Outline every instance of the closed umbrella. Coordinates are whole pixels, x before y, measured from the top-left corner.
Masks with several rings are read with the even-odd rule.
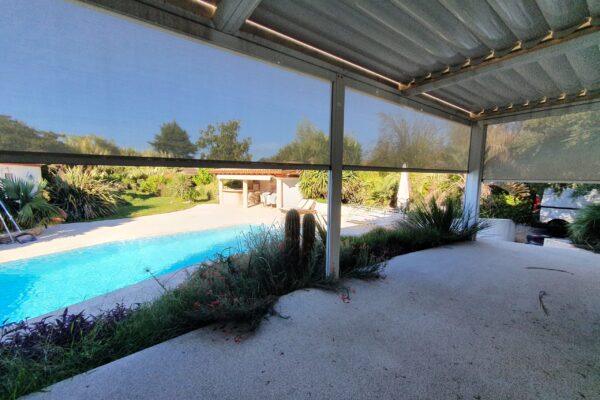
[[[397,199],[397,207],[404,210],[408,207],[410,197],[409,178],[409,173],[406,171],[402,171],[400,175],[400,179],[398,188]],[[407,168],[407,163],[403,163],[403,168]]]

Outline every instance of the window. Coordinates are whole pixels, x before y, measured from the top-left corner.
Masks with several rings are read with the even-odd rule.
[[[347,90],[345,102],[345,127],[344,164],[399,168],[406,164],[409,168],[447,170],[467,170],[470,132],[470,127],[415,111],[381,99],[352,90]]]
[[[2,51],[0,74],[3,78],[3,94],[0,98],[0,150],[14,150],[39,152],[130,155],[237,160],[320,163],[328,160],[329,148],[306,152],[303,140],[328,138],[331,82],[315,79],[203,44],[198,41],[133,22],[67,1],[37,2],[6,0],[0,17],[0,47]]]
[[[538,181],[557,181],[570,182],[585,181],[600,182],[600,113],[592,111],[536,119],[488,126],[484,179],[489,180]]]

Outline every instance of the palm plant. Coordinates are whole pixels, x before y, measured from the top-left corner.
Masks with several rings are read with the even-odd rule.
[[[21,227],[27,229],[39,225],[47,225],[51,219],[60,215],[59,208],[49,203],[44,196],[45,182],[38,184],[25,180],[13,178],[0,179],[0,198],[6,205],[10,213]]]
[[[405,220],[399,222],[399,228],[405,230],[416,232],[430,232],[437,237],[452,241],[465,240],[471,237],[486,227],[484,223],[480,221],[473,221],[469,211],[463,211],[462,207],[460,202],[449,198],[446,199],[440,204],[434,196],[427,202],[423,202],[419,203],[408,212]]]
[[[597,252],[600,252],[600,204],[593,204],[580,209],[573,223],[570,224],[568,228],[570,237],[576,244],[590,249]]]
[[[94,168],[88,168],[81,166],[75,166],[73,167],[59,167],[51,170],[51,180],[48,186],[51,202],[66,212],[68,221],[89,220],[114,214],[118,203],[120,199],[112,184],[96,172]]]

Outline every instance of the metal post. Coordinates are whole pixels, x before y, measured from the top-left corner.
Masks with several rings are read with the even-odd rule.
[[[248,182],[247,180],[243,180],[243,191],[242,196],[243,208],[248,208],[249,201],[248,200]]]
[[[469,224],[471,225],[477,222],[479,217],[479,208],[480,202],[481,184],[483,176],[483,167],[486,144],[486,139],[487,125],[480,121],[472,126],[470,138],[470,146],[468,167],[468,171],[465,188],[464,199],[464,210],[469,216]]]
[[[219,204],[222,205],[223,205],[223,183],[222,179],[218,178],[218,186]]]
[[[332,87],[331,115],[330,132],[330,166],[328,180],[328,210],[327,237],[326,274],[328,278],[335,280],[339,279],[340,240],[341,222],[342,167],[343,163],[343,142],[345,86],[341,75],[337,75]]]

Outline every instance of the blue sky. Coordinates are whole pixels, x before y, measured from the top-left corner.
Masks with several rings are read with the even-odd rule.
[[[252,137],[253,160],[274,154],[278,148],[292,140],[297,126],[303,120],[310,121],[327,133],[329,127],[330,83],[255,60],[70,2],[59,0],[32,1],[3,0],[0,22],[0,114],[9,115],[36,128],[67,134],[94,134],[113,139],[119,145],[145,150],[162,123],[175,120],[188,132],[194,142],[198,137],[198,131],[208,125],[233,119],[241,120],[241,137]],[[354,93],[347,96],[346,131],[356,134],[367,149],[378,134],[378,112],[400,113],[412,119],[415,114],[388,103]]]

